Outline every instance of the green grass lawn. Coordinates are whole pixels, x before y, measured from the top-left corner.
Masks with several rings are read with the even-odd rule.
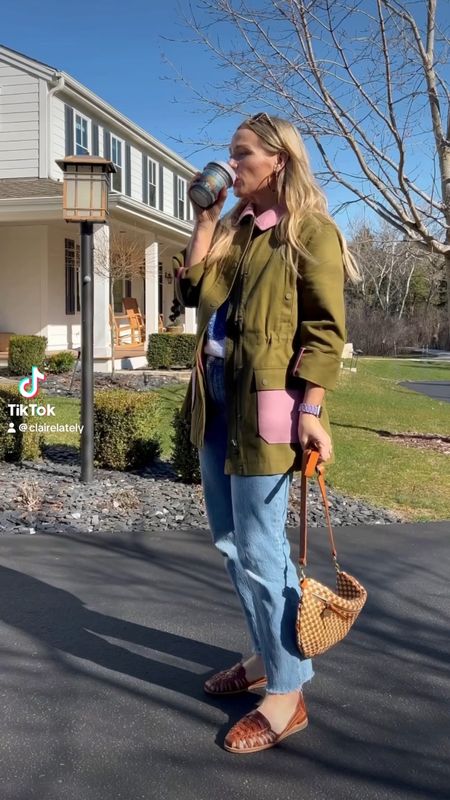
[[[40,420],[49,424],[68,424],[72,425],[80,422],[80,401],[76,398],[52,396],[47,396],[44,390],[41,390],[39,402],[45,403],[48,402],[55,407],[55,417],[47,418],[40,418]],[[46,444],[65,444],[77,447],[80,445],[80,433],[60,432],[49,433],[43,434]]]
[[[450,519],[450,456],[417,447],[409,447],[389,439],[389,434],[402,433],[419,433],[450,437],[450,403],[436,401],[397,385],[404,380],[450,380],[450,365],[433,361],[416,363],[410,360],[364,358],[359,360],[357,372],[342,371],[337,389],[328,395],[327,403],[332,421],[336,463],[328,468],[327,477],[329,485],[346,494],[395,510],[410,520]],[[172,416],[175,409],[181,405],[186,389],[186,384],[163,387],[159,392],[163,400],[163,420],[160,433],[163,458],[170,458],[171,450]],[[72,423],[79,421],[79,401],[63,397],[50,399],[56,407],[56,421]],[[79,447],[79,435],[69,434],[47,434],[47,443],[62,442]]]
[[[412,392],[399,385],[400,380],[450,380],[450,365],[385,359],[366,359],[360,359],[356,373],[342,371],[338,388],[328,396],[328,405],[333,426],[336,461],[328,470],[328,482],[342,492],[395,510],[412,520],[450,519],[450,456],[423,448],[406,446],[397,441],[389,441],[389,433],[417,433],[450,436],[450,404]]]

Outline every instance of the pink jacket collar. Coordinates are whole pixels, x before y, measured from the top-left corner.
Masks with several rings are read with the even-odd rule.
[[[238,224],[242,220],[244,216],[251,215],[255,217],[255,224],[260,230],[264,231],[275,226],[286,212],[286,208],[284,204],[278,204],[256,216],[254,210],[252,203],[250,202],[242,211],[238,219]]]

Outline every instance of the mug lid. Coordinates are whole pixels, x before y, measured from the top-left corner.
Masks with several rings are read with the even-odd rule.
[[[228,173],[232,181],[233,184],[236,178],[236,174],[235,172],[227,162],[223,161],[211,161],[210,164],[216,164],[218,165]]]

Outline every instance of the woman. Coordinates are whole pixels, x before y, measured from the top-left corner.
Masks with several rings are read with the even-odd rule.
[[[233,191],[239,202],[219,221],[228,190],[222,190],[215,205],[206,210],[194,205],[196,224],[186,253],[175,257],[177,296],[184,305],[198,307],[196,363],[183,408],[191,423],[191,441],[198,447],[206,509],[214,544],[225,557],[226,566],[243,609],[252,642],[252,652],[247,658],[209,678],[204,687],[209,694],[226,695],[266,685],[266,693],[260,705],[230,729],[223,746],[232,753],[249,753],[270,747],[308,724],[302,686],[313,677],[312,663],[298,653],[295,630],[300,587],[285,531],[289,490],[294,470],[300,469],[302,448],[315,446],[322,461],[329,461],[332,451],[329,423],[324,401],[325,391],[336,386],[345,334],[343,288],[345,275],[357,280],[357,268],[337,227],[327,212],[326,200],[312,174],[305,149],[296,128],[288,121],[262,113],[245,120],[232,137],[229,164],[237,172]]]

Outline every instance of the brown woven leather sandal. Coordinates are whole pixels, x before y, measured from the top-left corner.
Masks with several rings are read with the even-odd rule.
[[[278,734],[273,731],[267,718],[257,709],[251,711],[232,727],[225,737],[224,747],[227,751],[239,754],[252,753],[267,749],[275,746],[286,737],[305,728],[308,724],[307,714],[302,692],[299,697],[296,709],[284,730]]]
[[[242,662],[239,663],[210,677],[204,684],[204,691],[213,695],[225,695],[236,694],[256,688],[264,687],[267,683],[267,679],[265,676],[253,681],[248,681],[246,675]]]

